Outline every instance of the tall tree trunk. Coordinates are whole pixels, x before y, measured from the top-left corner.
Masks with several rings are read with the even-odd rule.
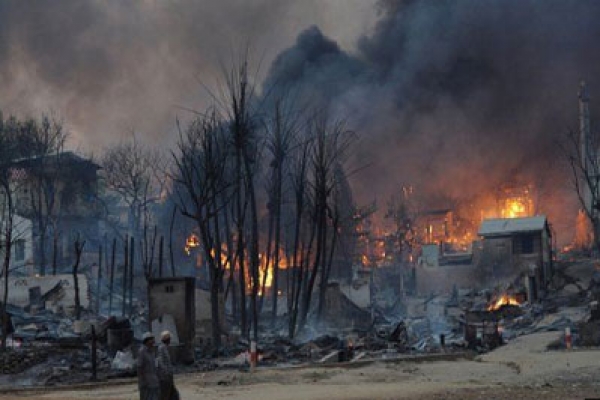
[[[170,261],[172,276],[175,277],[176,275],[174,261],[173,239],[173,231],[175,219],[177,208],[177,206],[174,206],[171,218],[169,234],[169,247]]]
[[[159,277],[162,277],[163,275],[163,261],[164,255],[163,257],[164,243],[164,236],[162,236],[160,237],[159,248]]]
[[[281,166],[279,166],[277,170],[275,201],[275,252],[273,266],[272,293],[273,291],[272,316],[272,322],[274,326],[277,315],[279,284],[278,286],[279,274],[280,255],[281,221],[281,187],[282,181]]]
[[[58,233],[56,229],[56,227],[53,233],[53,251],[52,268],[54,277],[57,273],[57,266],[58,246]]]
[[[2,321],[2,350],[6,351],[6,344],[8,336],[8,321],[9,323],[7,308],[9,284],[8,286],[10,261],[12,246],[13,220],[12,212],[13,208],[11,195],[9,190],[5,190],[8,204],[4,206],[7,207],[6,214],[4,232],[4,246],[3,273],[4,285],[1,315]]]
[[[129,251],[130,255],[129,272],[129,280],[128,285],[129,283],[128,296],[129,296],[128,303],[129,305],[128,314],[130,318],[133,314],[133,294],[134,288],[135,266],[134,268],[135,262],[135,242],[134,237],[130,237],[130,247]]]
[[[109,305],[108,316],[110,317],[112,313],[113,294],[114,284],[114,278],[115,264],[116,252],[117,240],[115,237],[113,240],[112,249],[111,262],[110,266],[109,297]]]
[[[241,157],[240,150],[236,149],[236,170],[237,192],[236,206],[237,210],[236,220],[237,230],[237,259],[239,267],[238,270],[240,286],[240,310],[241,332],[244,337],[248,337],[248,330],[246,300],[246,284],[244,232],[244,214],[245,214],[242,203],[243,189],[243,181],[241,169]]]
[[[127,288],[128,274],[129,252],[129,237],[126,235],[124,245],[124,263],[122,277],[122,316],[125,317],[126,315],[126,310]]]
[[[81,257],[82,252],[85,245],[85,239],[82,243],[79,238],[79,236],[75,242],[75,263],[72,272],[74,281],[75,299],[75,319],[78,320],[81,318],[81,311],[80,296],[78,276],[78,271],[80,263]]]
[[[100,314],[101,302],[101,290],[102,272],[103,250],[103,249],[102,245],[99,246],[98,261],[97,286],[96,291],[96,310],[97,314]]]
[[[258,313],[257,302],[258,292],[260,284],[259,279],[259,266],[260,262],[259,255],[259,239],[258,224],[257,207],[254,188],[253,175],[252,173],[248,154],[244,154],[245,168],[248,181],[248,192],[250,201],[251,231],[250,246],[249,250],[250,256],[250,267],[252,275],[252,300],[253,322],[253,332],[254,340],[258,341]]]
[[[260,298],[259,310],[262,312],[263,307],[263,303],[266,296],[266,285],[268,277],[269,271],[269,266],[271,262],[272,244],[274,218],[272,210],[270,210],[269,213],[268,231],[267,236],[267,247],[265,255],[264,270],[263,277],[261,285],[262,295]]]

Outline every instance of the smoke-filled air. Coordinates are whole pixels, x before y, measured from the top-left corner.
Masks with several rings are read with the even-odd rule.
[[[353,150],[350,180],[358,204],[376,201],[382,209],[388,197],[406,187],[412,187],[419,202],[430,208],[467,207],[478,196],[506,184],[534,184],[538,209],[549,215],[554,225],[570,232],[560,239],[569,242],[577,204],[556,143],[569,129],[577,129],[577,91],[580,80],[587,80],[591,93],[592,121],[596,111],[595,93],[600,91],[596,78],[600,72],[599,33],[600,3],[593,1],[387,1],[371,2],[349,1],[163,1],[116,2],[67,0],[51,4],[42,3],[0,2],[0,108],[6,113],[34,115],[47,111],[59,116],[72,133],[73,146],[95,152],[135,131],[142,140],[169,146],[175,142],[175,119],[188,117],[187,110],[200,110],[211,103],[213,82],[222,77],[223,66],[249,48],[252,75],[264,95],[286,89],[313,106],[324,107],[358,134],[360,145]]]

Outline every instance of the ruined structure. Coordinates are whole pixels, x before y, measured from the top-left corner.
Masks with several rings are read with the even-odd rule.
[[[195,278],[191,277],[178,277],[174,278],[158,278],[150,279],[148,290],[149,320],[153,321],[153,325],[160,326],[156,330],[159,334],[161,329],[167,329],[171,331],[172,337],[177,336],[177,342],[173,341],[172,345],[178,345],[177,360],[186,361],[193,361],[194,357],[194,344],[196,328],[195,293]],[[175,326],[164,326],[172,322]],[[154,324],[155,320],[159,324]]]
[[[481,243],[481,253],[478,265],[482,272],[493,281],[513,281],[519,278],[525,278],[530,300],[538,299],[541,291],[545,290],[552,275],[552,235],[545,215],[536,217],[483,220],[478,233],[483,239]]]

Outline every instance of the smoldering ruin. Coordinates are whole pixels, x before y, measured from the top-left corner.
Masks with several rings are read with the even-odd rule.
[[[0,15],[0,158],[2,277],[0,291],[2,344],[0,384],[8,386],[51,386],[135,376],[137,352],[144,332],[172,331],[171,355],[179,372],[287,367],[301,365],[349,365],[376,360],[455,360],[493,351],[521,336],[544,332],[562,332],[550,352],[600,346],[598,257],[600,226],[597,120],[599,3],[570,1],[464,2],[380,1],[373,4],[372,26],[350,43],[326,33],[351,34],[339,24],[291,2],[212,5],[202,1],[115,3],[63,1],[71,13],[44,5],[1,4]],[[196,21],[226,19],[231,31],[277,51],[263,57],[252,43],[228,58],[227,29]],[[286,32],[285,17],[295,13],[309,16],[310,23]],[[363,19],[365,10],[328,8],[330,13]],[[280,39],[268,33],[279,28]]]

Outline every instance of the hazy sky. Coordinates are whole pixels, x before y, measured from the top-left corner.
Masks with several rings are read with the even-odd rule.
[[[51,2],[28,2],[14,1],[0,2],[0,108],[6,113],[15,113],[19,115],[52,112],[63,119],[73,134],[72,145],[90,150],[96,150],[135,129],[140,136],[160,142],[174,126],[175,116],[187,114],[178,107],[201,109],[207,105],[208,94],[203,85],[210,86],[223,75],[219,66],[238,56],[247,45],[251,46],[253,69],[259,73],[258,80],[266,73],[273,58],[284,48],[291,45],[299,33],[312,25],[317,25],[344,48],[352,51],[358,37],[373,27],[377,16],[373,0],[158,0],[134,1],[59,0]]]
[[[451,203],[464,205],[481,193],[491,193],[504,183],[532,183],[538,188],[540,211],[548,214],[559,231],[573,223],[576,207],[556,144],[569,128],[577,129],[577,92],[580,79],[588,80],[592,99],[592,128],[598,113],[594,93],[600,93],[600,1],[586,0],[379,0],[153,0],[139,1],[57,0],[50,2],[0,1],[0,110],[20,115],[52,112],[63,119],[73,134],[73,146],[93,152],[126,136],[132,129],[152,144],[167,145],[173,142],[174,119],[191,115],[182,108],[203,109],[211,100],[204,86],[211,88],[222,75],[221,65],[228,65],[250,44],[250,61],[257,85],[277,82],[296,87],[304,98],[335,116],[345,118],[362,139],[352,161],[357,165],[371,165],[351,179],[360,204],[377,199],[380,205],[403,185],[415,186],[422,199],[434,206]]]

